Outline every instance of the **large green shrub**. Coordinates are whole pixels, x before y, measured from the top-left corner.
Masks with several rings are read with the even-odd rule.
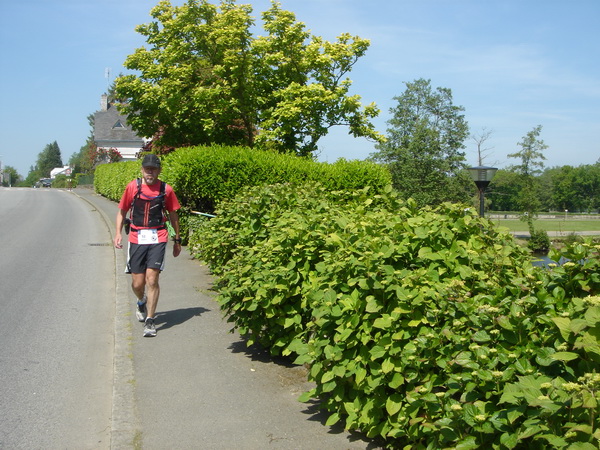
[[[219,300],[224,311],[244,335],[269,347],[272,352],[297,356],[296,362],[307,364],[316,388],[302,398],[318,397],[330,413],[329,424],[342,420],[347,428],[385,438],[389,447],[444,448],[476,448],[486,445],[496,448],[595,447],[600,437],[597,403],[600,395],[600,307],[597,295],[600,290],[600,269],[597,246],[579,244],[553,257],[571,260],[547,271],[531,266],[528,253],[519,247],[510,236],[453,204],[419,211],[412,202],[402,203],[390,193],[371,195],[368,191],[333,193],[317,186],[300,188],[290,184],[253,190],[222,206],[217,218],[206,223],[194,238],[194,249],[218,275]]]

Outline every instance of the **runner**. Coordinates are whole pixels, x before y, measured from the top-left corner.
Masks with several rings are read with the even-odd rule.
[[[174,233],[173,257],[177,257],[181,251],[181,241],[179,230],[178,210],[180,205],[172,187],[159,179],[161,168],[161,161],[155,154],[148,154],[143,159],[141,172],[143,177],[131,181],[127,186],[118,205],[119,211],[116,218],[116,234],[113,242],[116,248],[122,249],[122,229],[124,225],[127,233],[130,226],[126,272],[132,274],[132,289],[138,300],[136,312],[137,319],[144,324],[143,336],[148,337],[157,336],[154,322],[156,309],[160,293],[159,276],[164,267],[165,253],[169,235],[166,225],[166,212]],[[129,211],[130,217],[126,218]]]

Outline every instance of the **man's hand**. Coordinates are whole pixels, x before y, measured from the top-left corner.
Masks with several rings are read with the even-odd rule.
[[[122,238],[121,234],[117,234],[114,239],[114,244],[115,248],[120,249],[122,249]]]
[[[173,255],[174,257],[178,257],[181,252],[182,248],[181,243],[175,242],[174,241],[173,250]]]

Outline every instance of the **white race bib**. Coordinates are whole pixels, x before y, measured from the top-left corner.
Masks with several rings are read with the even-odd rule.
[[[138,231],[138,244],[143,245],[155,244],[158,243],[158,233],[156,229],[143,229]]]

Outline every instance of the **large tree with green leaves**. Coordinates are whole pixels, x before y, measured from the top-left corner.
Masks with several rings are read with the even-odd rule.
[[[4,166],[2,169],[2,186],[14,186],[21,182],[22,178],[14,167],[10,166]]]
[[[538,189],[538,181],[537,176],[542,173],[545,158],[543,151],[548,147],[540,137],[542,126],[538,125],[526,134],[518,144],[522,148],[517,152],[506,155],[510,158],[520,159],[520,163],[510,166],[509,170],[513,171],[520,176],[520,193],[518,203],[521,211],[531,218],[535,216],[539,210],[541,204]]]
[[[49,177],[52,169],[63,166],[62,158],[60,149],[56,141],[46,145],[43,151],[38,154],[37,162],[35,168],[37,173],[39,177]]]
[[[138,49],[125,60],[125,67],[138,73],[118,77],[116,85],[116,98],[127,99],[119,108],[129,116],[128,121],[137,134],[157,137],[161,145],[177,147],[197,144],[258,145],[301,155],[312,155],[318,148],[317,142],[335,125],[346,125],[354,136],[383,140],[369,120],[380,113],[374,103],[364,107],[359,96],[349,94],[351,82],[346,76],[369,47],[369,41],[344,33],[333,43],[311,34],[292,12],[283,10],[276,1],[262,16],[265,35],[256,37],[252,34],[255,24],[250,5],[237,5],[235,0],[222,0],[218,6],[203,0],[189,0],[179,8],[164,0],[151,10],[152,22],[139,26],[135,29],[146,38],[147,46]]]
[[[527,222],[531,237],[527,245],[533,250],[549,250],[550,242],[547,232],[535,230],[533,222],[535,216],[539,211],[541,206],[541,202],[539,177],[536,177],[543,171],[545,157],[542,152],[548,147],[540,137],[542,126],[538,125],[525,135],[518,144],[521,147],[520,151],[507,155],[510,158],[516,158],[520,160],[519,164],[513,165],[509,168],[519,176],[520,194],[519,192],[518,203],[520,209],[523,214],[522,219]]]
[[[436,204],[446,201],[467,201],[474,187],[472,181],[462,172],[465,167],[464,143],[469,135],[469,128],[463,114],[464,108],[453,104],[451,89],[439,87],[433,90],[430,80],[419,79],[407,83],[403,94],[394,98],[398,105],[390,109],[392,117],[388,122],[387,141],[376,145],[378,151],[372,155],[374,159],[388,165],[392,173],[394,186],[405,197],[412,197],[422,204]]]

